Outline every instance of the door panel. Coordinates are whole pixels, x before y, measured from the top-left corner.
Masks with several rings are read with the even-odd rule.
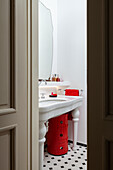
[[[110,170],[112,170],[113,168],[113,162],[112,164],[113,158],[113,142],[110,142],[109,145],[110,145],[109,148],[110,146],[109,152],[110,150],[110,156],[109,154],[110,160]]]
[[[0,0],[0,108],[4,106],[4,108],[10,107],[10,0]]]
[[[27,53],[27,0],[18,0],[20,1],[12,0],[0,0],[0,170],[27,170],[28,166],[27,154],[28,154],[28,124],[27,119],[28,121],[28,114],[27,107],[28,109],[27,98],[27,71],[28,73],[27,66],[27,62],[28,58]]]
[[[102,169],[108,170],[106,169],[111,170],[113,169],[113,162],[112,164],[113,156],[113,142],[109,140],[105,139],[103,141],[103,149],[104,153],[102,157],[103,157],[103,158],[102,162],[103,161],[102,167],[104,167]]]
[[[108,95],[108,111],[110,115],[113,114],[113,102],[112,104],[113,98],[113,65],[112,67],[113,63],[113,33],[112,35],[113,29],[113,17],[112,19],[113,15],[113,1],[109,0],[108,1],[106,0],[104,3],[104,9],[102,10],[105,10],[105,17],[106,15],[105,22],[105,26],[106,30],[105,31],[106,37],[105,42],[107,39],[106,46],[106,59],[107,63],[105,64],[108,64],[106,71],[107,73],[108,81],[107,90],[106,88]]]
[[[95,170],[112,170],[113,168],[113,111],[113,18],[113,0],[88,0],[88,159],[88,169]]]
[[[10,170],[10,131],[6,131],[0,134],[0,152],[1,150],[0,155],[1,160],[0,169],[5,170]]]
[[[15,30],[15,0],[0,0],[0,9],[1,7],[0,14],[0,54],[0,109],[4,108],[3,113],[1,109],[0,111],[0,114],[12,113],[12,111],[15,112],[15,81],[15,59]],[[13,110],[11,109],[7,109],[9,108],[13,108]],[[5,110],[6,109],[8,110]]]

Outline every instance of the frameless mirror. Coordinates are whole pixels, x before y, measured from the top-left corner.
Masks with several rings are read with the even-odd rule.
[[[53,30],[52,19],[51,12],[43,3],[39,1],[39,79],[45,79],[47,80],[51,75],[52,66],[53,50]]]

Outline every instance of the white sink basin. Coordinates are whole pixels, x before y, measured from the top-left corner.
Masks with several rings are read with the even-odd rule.
[[[57,103],[66,101],[68,99],[62,98],[51,98],[53,99],[48,99],[40,100],[39,102],[39,106],[42,107],[46,105],[54,104],[58,104]]]
[[[83,97],[79,96],[59,96],[56,98],[51,98],[43,99],[39,101],[39,109],[40,117],[39,115],[40,120],[45,120],[61,115],[72,110],[73,110],[78,107],[81,106],[83,99]]]

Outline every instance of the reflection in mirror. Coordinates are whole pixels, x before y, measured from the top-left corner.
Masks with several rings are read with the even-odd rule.
[[[53,29],[52,20],[51,11],[46,7],[42,4],[43,3],[39,1],[39,79],[45,79],[47,80],[51,75],[52,66],[53,50]]]

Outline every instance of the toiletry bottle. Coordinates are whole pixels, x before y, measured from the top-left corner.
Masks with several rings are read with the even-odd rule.
[[[45,81],[51,81],[51,78],[49,76],[48,80]]]
[[[55,82],[57,79],[57,75],[55,73]]]
[[[59,82],[60,82],[59,74],[57,74],[57,78],[56,81]]]
[[[55,81],[55,75],[53,73],[52,80],[53,81]]]

